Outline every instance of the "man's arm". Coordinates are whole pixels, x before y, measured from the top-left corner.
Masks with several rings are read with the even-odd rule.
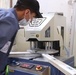
[[[15,33],[16,31],[15,22],[13,18],[6,16],[8,17],[5,16],[4,18],[0,19],[0,49],[9,41],[10,41],[12,37]]]

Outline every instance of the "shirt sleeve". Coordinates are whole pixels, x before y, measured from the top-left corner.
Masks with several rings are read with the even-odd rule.
[[[11,39],[15,33],[16,31],[16,25],[15,27],[16,24],[14,18],[11,17],[7,15],[8,16],[4,16],[0,17],[0,50],[10,39],[11,41]]]

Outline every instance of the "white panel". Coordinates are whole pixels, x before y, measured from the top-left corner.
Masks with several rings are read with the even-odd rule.
[[[9,8],[10,6],[10,0],[0,0],[0,8]]]
[[[72,28],[71,35],[71,42],[70,46],[71,50],[71,55],[72,53],[75,57],[75,67],[76,65],[76,3],[75,1],[73,8],[73,17],[72,22],[72,26],[71,30]]]

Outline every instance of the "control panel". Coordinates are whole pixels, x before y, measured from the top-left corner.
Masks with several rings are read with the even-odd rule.
[[[32,74],[35,75],[50,75],[49,68],[48,66],[41,65],[37,64],[24,62],[18,61],[13,60],[9,65],[10,73],[11,71],[10,75],[12,75],[12,69],[14,73],[15,71],[19,72],[28,73],[28,74],[29,75],[29,73],[32,73],[30,75]],[[16,72],[16,74],[17,74],[17,73]]]

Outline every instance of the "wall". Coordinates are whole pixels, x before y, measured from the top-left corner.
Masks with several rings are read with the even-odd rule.
[[[12,5],[14,6],[16,4],[17,0],[13,0],[12,3],[13,1]]]

